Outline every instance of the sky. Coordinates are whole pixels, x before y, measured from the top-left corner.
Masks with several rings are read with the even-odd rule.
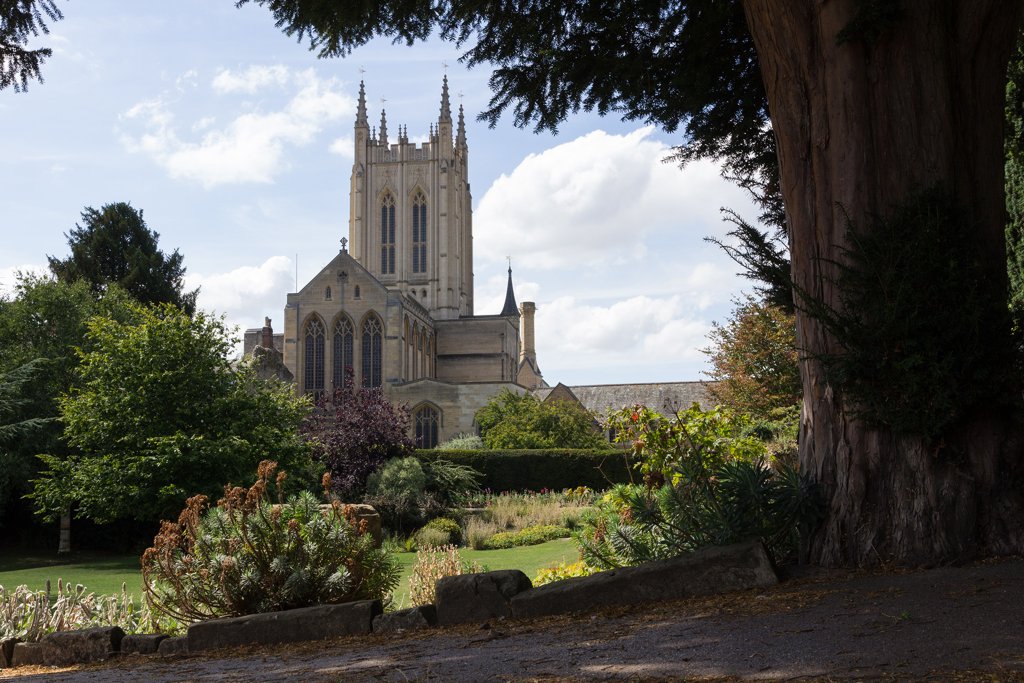
[[[490,100],[488,67],[465,68],[457,46],[435,39],[409,47],[378,39],[342,59],[323,60],[275,27],[269,11],[251,4],[236,9],[233,0],[176,0],[172,3],[92,0],[57,2],[66,17],[32,45],[53,48],[41,83],[32,82],[27,92],[0,91],[0,292],[11,292],[18,271],[43,271],[47,255],[67,256],[67,232],[80,222],[82,209],[125,200],[141,211],[164,251],[183,253],[187,288],[200,287],[199,306],[243,330],[272,317],[278,330],[287,293],[304,284],[332,258],[348,230],[348,197],[355,105],[360,79],[365,81],[371,124],[386,107],[389,131],[407,125],[411,141],[423,141],[439,113],[441,81],[448,74],[453,105],[465,107],[474,216],[475,313],[498,314],[504,300],[507,257],[511,258],[517,300],[537,302],[536,339],[539,366],[550,385],[680,381],[706,379],[708,334],[714,321],[723,322],[749,283],[737,275],[738,267],[704,237],[725,238],[722,206],[754,219],[757,212],[744,192],[721,178],[714,162],[696,162],[682,169],[664,159],[683,138],[652,126],[584,113],[570,117],[555,134],[515,128],[507,115],[493,129],[475,119]]]

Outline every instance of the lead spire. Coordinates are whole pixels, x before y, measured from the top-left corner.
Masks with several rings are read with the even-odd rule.
[[[361,79],[360,84],[358,102],[357,106],[356,123],[357,126],[368,126],[364,83]]]
[[[449,99],[449,89],[446,73],[443,79],[441,103],[440,121],[445,122],[451,122],[451,111]]]
[[[500,314],[502,317],[509,316],[519,317],[520,313],[515,298],[512,279],[512,271],[509,258],[508,279],[506,297],[503,308]]]

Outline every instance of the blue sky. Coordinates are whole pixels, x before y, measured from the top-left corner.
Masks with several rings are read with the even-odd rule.
[[[707,364],[703,349],[712,320],[723,320],[746,284],[726,256],[702,238],[726,232],[718,211],[726,205],[751,218],[756,213],[743,193],[722,179],[711,162],[680,168],[662,161],[681,137],[633,122],[582,114],[569,119],[555,135],[514,128],[508,116],[492,129],[474,119],[489,100],[487,68],[465,69],[455,46],[436,40],[410,47],[377,40],[344,59],[321,60],[278,30],[267,10],[251,5],[236,9],[232,0],[177,0],[172,3],[79,0],[59,3],[66,17],[35,43],[54,48],[42,84],[32,83],[27,93],[0,92],[0,289],[11,288],[16,270],[41,269],[47,256],[67,254],[65,233],[79,221],[83,207],[127,200],[141,210],[166,252],[178,248],[184,256],[190,286],[201,286],[200,305],[244,329],[261,323],[265,314],[280,322],[286,293],[308,280],[332,257],[347,229],[352,126],[359,79],[365,79],[371,123],[386,106],[389,131],[406,124],[412,141],[425,136],[437,116],[445,62],[455,105],[466,107],[474,212],[476,313],[497,313],[504,298],[505,256],[511,255],[518,301],[537,301],[537,358],[549,383],[583,384],[701,379]]]

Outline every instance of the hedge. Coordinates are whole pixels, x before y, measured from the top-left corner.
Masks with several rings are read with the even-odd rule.
[[[414,455],[423,461],[442,459],[469,466],[483,474],[481,487],[495,492],[525,490],[538,491],[542,489],[559,490],[584,486],[597,490],[608,489],[611,485],[630,481],[630,470],[625,451],[606,449],[509,449],[505,450],[463,450],[453,451],[417,450]]]

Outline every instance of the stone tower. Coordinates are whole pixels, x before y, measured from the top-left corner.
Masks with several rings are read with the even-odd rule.
[[[361,82],[354,131],[354,159],[351,177],[349,235],[352,256],[390,290],[402,291],[424,306],[435,321],[473,316],[472,223],[470,186],[468,180],[468,151],[463,110],[459,108],[457,126],[453,123],[446,75],[442,86],[440,112],[436,125],[430,124],[428,140],[421,145],[409,142],[407,129],[399,125],[395,142],[389,139],[385,110],[381,114],[379,130],[370,128],[367,116],[365,89]]]

